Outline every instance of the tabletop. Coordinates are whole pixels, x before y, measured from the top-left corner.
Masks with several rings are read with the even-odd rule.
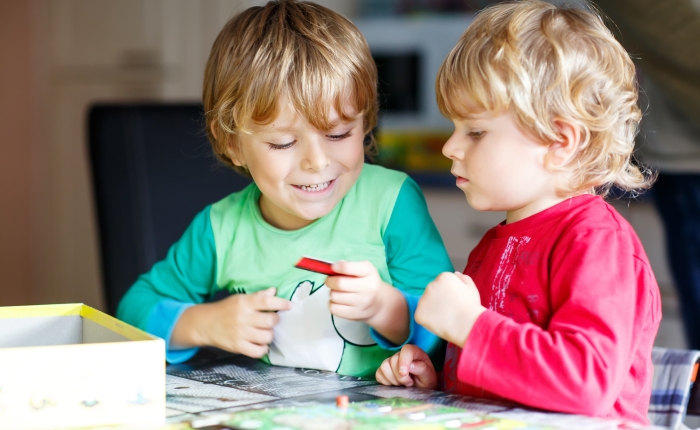
[[[476,416],[485,416],[527,423],[527,429],[576,429],[591,430],[620,428],[621,422],[570,414],[554,413],[536,410],[506,401],[496,401],[467,397],[428,389],[382,386],[372,379],[340,375],[332,372],[309,369],[273,366],[252,358],[225,353],[214,349],[207,349],[185,364],[167,366],[166,389],[166,414],[168,424],[183,424],[185,428],[221,429],[230,427],[216,425],[234,414],[239,414],[243,411],[268,410],[273,408],[308,409],[313,405],[335,405],[337,396],[346,395],[351,403],[360,402],[370,405],[390,399],[400,398],[453,408],[458,408]],[[482,428],[474,425],[470,428]],[[329,426],[330,420],[324,423]]]

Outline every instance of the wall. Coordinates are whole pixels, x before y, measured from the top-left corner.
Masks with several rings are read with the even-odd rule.
[[[35,230],[38,176],[40,151],[38,147],[39,135],[38,124],[39,110],[38,85],[40,56],[37,47],[37,30],[38,6],[36,1],[14,0],[3,0],[0,4],[0,152],[0,256],[0,305],[30,304],[35,298],[36,261]]]

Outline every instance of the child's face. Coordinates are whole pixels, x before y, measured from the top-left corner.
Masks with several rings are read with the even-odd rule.
[[[559,201],[556,190],[555,175],[545,168],[545,156],[548,152],[548,146],[523,133],[511,112],[495,116],[486,112],[482,112],[468,118],[452,120],[456,129],[444,146],[442,153],[453,161],[451,172],[457,177],[456,186],[463,190],[470,205],[479,211],[507,211],[507,222],[514,222],[541,211]]]
[[[235,164],[245,165],[262,194],[259,204],[263,217],[272,225],[283,230],[296,230],[331,212],[354,184],[361,172],[364,163],[363,130],[363,120],[361,116],[349,123],[341,123],[337,112],[331,108],[330,121],[338,125],[326,132],[316,129],[300,116],[296,115],[289,109],[282,108],[278,117],[268,125],[249,124],[248,128],[253,134],[241,134],[237,149],[229,152]]]

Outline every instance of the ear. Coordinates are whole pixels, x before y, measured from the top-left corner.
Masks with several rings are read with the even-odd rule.
[[[579,126],[569,120],[559,119],[555,119],[554,123],[560,139],[550,144],[547,156],[548,162],[555,166],[560,167],[566,165],[575,155],[578,152],[581,142],[582,135]]]
[[[240,167],[245,167],[246,164],[241,150],[240,149],[240,143],[239,139],[235,136],[231,136],[227,139],[226,146],[226,150],[229,157],[233,164]]]
[[[239,143],[235,136],[230,136],[226,143],[226,152],[233,164],[241,167],[245,165],[241,152],[239,148]],[[218,140],[217,132],[214,126],[214,120],[210,124],[210,130],[214,138]]]

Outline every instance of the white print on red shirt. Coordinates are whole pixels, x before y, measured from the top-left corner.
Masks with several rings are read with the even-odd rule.
[[[513,273],[515,268],[515,263],[521,251],[521,247],[529,242],[531,238],[526,236],[520,237],[514,237],[512,236],[508,238],[508,242],[501,256],[492,287],[492,292],[489,303],[489,309],[503,314],[506,294]]]

